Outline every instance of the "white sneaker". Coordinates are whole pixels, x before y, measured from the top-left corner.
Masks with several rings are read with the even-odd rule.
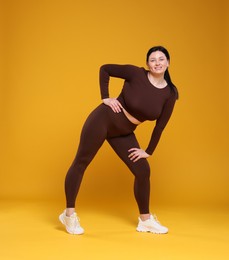
[[[157,219],[155,215],[154,216],[150,215],[150,219],[148,219],[144,221],[141,220],[140,217],[138,218],[139,220],[138,226],[137,226],[136,230],[140,232],[149,232],[159,234],[164,234],[168,233],[168,228],[161,225],[159,221]]]
[[[70,217],[66,216],[66,209],[59,217],[60,222],[64,225],[65,225],[67,232],[71,234],[78,234],[76,235],[82,234],[84,233],[84,229],[80,226],[79,219],[76,213],[73,213]]]

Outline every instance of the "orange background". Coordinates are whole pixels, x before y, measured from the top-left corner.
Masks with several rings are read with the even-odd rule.
[[[180,92],[180,97],[172,117],[153,156],[149,159],[152,169],[152,202],[164,204],[216,204],[228,205],[229,198],[228,187],[229,176],[228,161],[228,75],[228,35],[228,2],[221,0],[217,1],[197,0],[184,2],[180,0],[150,1],[111,1],[78,1],[64,0],[48,1],[11,0],[1,2],[1,90],[0,95],[1,135],[0,195],[2,199],[26,198],[63,199],[64,195],[63,186],[65,174],[74,158],[82,125],[90,111],[100,103],[98,76],[99,67],[105,63],[133,64],[145,67],[145,55],[150,47],[158,44],[163,45],[170,51],[171,57],[170,73]],[[132,187],[134,178],[106,143],[87,170],[80,193],[80,202],[94,199],[116,201],[121,198],[133,200]],[[137,129],[136,133],[143,149],[147,146],[154,123],[148,122]],[[111,80],[111,92],[114,97],[122,88],[122,80]]]

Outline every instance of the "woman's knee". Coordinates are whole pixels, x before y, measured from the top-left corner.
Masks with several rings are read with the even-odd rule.
[[[147,161],[146,162],[146,159],[144,163],[144,159],[139,159],[143,161],[137,164],[135,161],[135,163],[136,165],[132,171],[136,178],[140,180],[145,180],[150,178],[150,167]]]
[[[91,160],[88,158],[76,158],[73,162],[71,166],[72,170],[73,169],[76,174],[83,174],[90,163]]]

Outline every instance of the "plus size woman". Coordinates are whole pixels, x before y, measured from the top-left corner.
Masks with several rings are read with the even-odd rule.
[[[75,158],[66,175],[65,182],[66,208],[59,217],[60,222],[65,225],[67,232],[71,234],[83,234],[84,230],[80,225],[78,217],[75,211],[75,203],[85,170],[93,159],[105,140],[107,141],[119,157],[127,166],[134,176],[134,194],[139,211],[137,231],[163,234],[168,232],[168,228],[161,225],[157,219],[150,212],[149,204],[150,198],[150,168],[147,158],[152,155],[159,141],[163,131],[172,114],[175,103],[178,98],[178,92],[170,77],[168,69],[170,61],[170,57],[168,52],[163,46],[155,46],[148,51],[146,57],[146,64],[148,69],[131,65],[104,64],[100,69],[100,87],[101,97],[103,102],[89,115],[82,129],[77,153]],[[148,145],[145,150],[140,147],[134,132],[138,125],[147,120],[153,121],[157,120]],[[124,80],[123,88],[120,94],[116,99],[109,96],[109,81],[110,77],[116,77]]]

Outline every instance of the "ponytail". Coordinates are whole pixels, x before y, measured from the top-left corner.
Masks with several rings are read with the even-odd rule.
[[[177,99],[179,98],[179,94],[177,89],[175,85],[173,84],[169,73],[168,68],[167,68],[164,75],[164,79],[165,79],[167,83],[174,93],[176,93]]]

